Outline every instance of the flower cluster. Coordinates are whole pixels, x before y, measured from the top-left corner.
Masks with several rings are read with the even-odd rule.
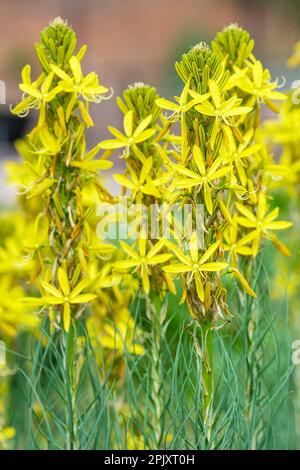
[[[299,123],[300,115],[299,84],[299,80],[292,83],[292,88],[287,95],[287,99],[281,106],[278,115],[274,118],[265,121],[260,132],[261,138],[270,152],[275,154],[278,158],[278,164],[277,166],[280,170],[277,176],[272,183],[272,189],[278,193],[280,193],[286,209],[293,214],[294,222],[297,228],[299,224],[299,219],[298,215],[299,211],[300,153],[299,149],[300,139]],[[290,302],[295,304],[293,310],[297,310],[299,301],[298,296],[298,278],[297,274],[298,262],[298,257],[295,257],[295,264],[293,266],[293,272],[290,272],[290,265],[283,260],[279,261],[280,269],[276,272],[273,285],[272,294],[273,298],[277,299],[286,296],[286,292],[288,292]],[[293,55],[288,59],[287,64],[290,68],[299,67],[299,41],[295,46]],[[292,248],[295,254],[298,249],[298,238],[297,231],[295,228],[289,240],[289,244]],[[283,283],[283,275],[288,279],[288,283]]]
[[[181,274],[184,290],[184,297],[193,316],[213,321],[227,312],[226,291],[222,282],[223,274],[232,273],[249,295],[256,296],[239,269],[240,261],[243,257],[256,256],[264,238],[272,240],[276,246],[284,250],[274,231],[288,228],[292,223],[277,220],[279,209],[268,210],[268,190],[276,164],[256,136],[262,101],[274,110],[273,100],[284,100],[286,96],[275,90],[277,83],[270,81],[270,74],[252,54],[253,42],[245,31],[233,25],[217,35],[212,44],[212,50],[205,44],[197,45],[176,64],[176,69],[185,84],[182,94],[177,100],[186,103],[180,112],[181,130],[181,145],[177,147],[177,161],[170,163],[174,175],[171,185],[181,202],[202,203],[205,208],[203,225],[204,243],[200,243],[199,233],[193,233],[190,245],[190,257],[183,254],[183,244],[168,244],[178,261],[163,268],[167,272]],[[171,109],[171,103],[159,99],[156,103],[164,109]]]
[[[265,102],[272,110],[277,109],[272,100],[286,100],[285,95],[276,91],[277,83],[271,81],[269,72],[252,53],[253,41],[246,32],[233,25],[218,34],[212,45],[212,50],[204,43],[197,45],[176,64],[176,69],[184,83],[182,94],[173,101],[158,97],[155,101],[156,107],[168,112],[163,116],[155,110],[143,106],[142,98],[138,97],[139,107],[132,109],[133,100],[128,99],[129,107],[122,102],[121,108],[124,113],[124,134],[113,128],[109,128],[115,139],[102,142],[100,146],[106,149],[125,148],[121,156],[126,158],[126,175],[115,175],[115,179],[129,192],[131,200],[141,203],[157,202],[186,204],[191,205],[195,214],[197,203],[205,206],[201,234],[196,227],[196,215],[194,215],[192,231],[178,240],[174,216],[172,222],[173,241],[162,239],[157,242],[141,235],[136,252],[124,242],[120,245],[130,259],[116,263],[115,269],[137,270],[142,279],[144,291],[149,292],[149,273],[153,271],[156,264],[163,267],[158,270],[172,277],[164,278],[170,287],[174,275],[181,275],[184,293],[182,301],[186,301],[193,317],[213,321],[223,316],[228,310],[226,302],[226,291],[221,278],[229,272],[236,277],[249,295],[256,295],[238,268],[242,257],[255,257],[258,253],[263,239],[270,239],[281,252],[288,253],[286,249],[276,237],[275,232],[290,227],[290,222],[278,221],[279,208],[270,209],[268,188],[280,170],[257,135],[256,130],[259,124],[261,104]],[[171,134],[171,129],[176,121],[180,121],[180,134]],[[135,86],[131,93],[140,94],[140,87]],[[156,279],[152,276],[153,284],[157,286]],[[154,122],[158,115],[161,123]],[[143,115],[139,114],[138,109],[143,109]],[[187,245],[189,253],[184,252]]]
[[[98,295],[95,285],[95,278],[91,275],[93,263],[102,252],[112,252],[114,247],[92,246],[91,223],[95,206],[84,206],[84,192],[89,188],[101,188],[97,171],[109,169],[113,164],[105,159],[93,159],[100,150],[97,146],[90,151],[86,151],[85,128],[94,125],[88,109],[90,102],[98,102],[109,97],[109,90],[100,84],[98,77],[93,71],[84,77],[80,63],[86,51],[86,45],[76,52],[76,36],[70,27],[59,18],[41,33],[41,43],[36,46],[37,55],[43,69],[37,80],[32,80],[30,65],[25,66],[22,71],[22,81],[20,88],[23,93],[22,101],[13,108],[11,112],[22,116],[35,107],[39,112],[38,124],[30,133],[22,146],[25,161],[22,170],[21,181],[24,199],[38,199],[35,224],[35,232],[27,249],[36,263],[35,269],[41,296],[37,298],[26,297],[26,303],[46,308],[53,328],[63,328],[68,332],[73,317],[78,318],[84,311],[88,303],[96,299]]]
[[[170,201],[170,194],[166,183],[169,179],[169,175],[165,173],[164,168],[165,149],[172,138],[169,132],[170,124],[162,114],[160,109],[155,102],[158,97],[156,90],[142,83],[135,83],[124,92],[123,99],[118,98],[117,102],[124,115],[123,123],[124,133],[110,126],[107,127],[115,138],[101,142],[100,147],[107,150],[121,149],[120,158],[125,158],[126,165],[125,174],[114,174],[114,179],[123,187],[123,195],[126,195],[129,207],[127,223],[129,227],[129,236],[135,240],[134,245],[121,241],[120,246],[127,259],[115,262],[113,266],[116,272],[136,272],[141,281],[143,290],[146,295],[151,291],[164,295],[167,289],[175,293],[175,288],[169,275],[160,268],[171,256],[166,247],[166,239],[159,237],[158,233],[149,238],[150,229],[154,223],[161,221],[163,215],[160,209],[162,204]],[[142,209],[147,209],[146,219]],[[155,211],[150,211],[151,206],[158,209]]]
[[[23,160],[22,164],[10,162],[7,166],[11,181],[19,187],[19,204],[26,229],[19,238],[17,253],[21,260],[26,260],[26,272],[23,278],[29,282],[25,291],[15,287],[14,298],[20,297],[18,313],[14,302],[15,315],[21,321],[21,309],[29,314],[29,320],[37,325],[37,317],[31,310],[38,309],[39,317],[50,319],[50,332],[68,331],[88,309],[89,316],[86,321],[87,332],[94,348],[100,371],[104,357],[107,371],[113,364],[113,373],[120,379],[123,373],[124,348],[134,354],[143,354],[143,349],[133,338],[134,325],[128,307],[133,295],[133,285],[128,287],[124,280],[121,293],[119,276],[112,273],[112,263],[119,255],[115,246],[101,241],[96,233],[98,221],[97,208],[100,203],[113,203],[113,198],[104,186],[98,171],[110,169],[113,165],[107,158],[110,152],[105,152],[100,160],[95,158],[101,150],[99,144],[90,150],[86,150],[85,128],[94,125],[88,109],[91,101],[97,103],[111,96],[111,91],[99,84],[99,79],[94,72],[84,76],[80,65],[86,49],[85,45],[76,53],[76,36],[72,29],[58,17],[41,35],[41,43],[35,46],[43,71],[38,80],[31,81],[29,65],[22,70],[23,83],[19,86],[24,93],[22,101],[11,110],[22,117],[31,108],[38,108],[39,116],[37,125],[24,140],[18,141],[16,147]],[[35,297],[31,296],[36,285],[41,295]]]

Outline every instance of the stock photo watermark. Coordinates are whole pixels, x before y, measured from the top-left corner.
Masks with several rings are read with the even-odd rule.
[[[291,86],[291,89],[295,91],[292,92],[292,103],[296,105],[298,105],[300,102],[300,80],[297,80],[293,82]]]
[[[295,365],[299,365],[300,363],[300,340],[295,340],[292,344],[293,353],[292,354],[292,363]]]
[[[6,104],[6,85],[4,81],[2,80],[0,80],[0,104]]]
[[[6,346],[4,341],[0,341],[0,367],[6,365]]]
[[[187,243],[196,232],[199,248],[204,248],[204,232],[205,228],[204,219],[204,204],[198,204],[195,205],[187,204],[182,205],[178,204],[169,205],[165,203],[146,206],[142,204],[131,204],[128,197],[122,196],[117,204],[102,204],[97,207],[97,215],[102,219],[98,222],[96,232],[100,240],[122,240],[143,238],[156,240],[162,238],[169,239],[173,238]]]

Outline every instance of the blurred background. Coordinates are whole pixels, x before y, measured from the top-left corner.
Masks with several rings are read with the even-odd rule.
[[[0,4],[1,29],[0,34],[0,80],[6,84],[6,104],[0,104],[0,204],[14,204],[14,190],[6,186],[3,162],[8,159],[16,158],[13,143],[16,138],[24,134],[31,125],[29,121],[32,116],[23,120],[9,115],[9,105],[15,103],[20,97],[18,86],[21,68],[29,62],[33,67],[33,77],[41,71],[34,52],[34,43],[39,41],[39,33],[54,17],[59,16],[68,21],[76,31],[79,45],[86,43],[89,47],[83,63],[84,72],[94,70],[99,74],[102,84],[114,87],[115,98],[129,84],[135,81],[142,81],[158,88],[160,94],[169,97],[179,92],[180,82],[174,70],[174,62],[186,51],[195,44],[201,41],[210,42],[217,32],[230,23],[235,22],[247,29],[256,40],[255,54],[262,59],[271,70],[273,78],[286,76],[286,87],[297,78],[292,76],[295,72],[287,71],[285,67],[286,59],[290,54],[296,40],[300,39],[300,12],[298,0],[197,0],[56,0],[49,1],[42,0],[2,0]],[[88,132],[89,147],[107,136],[106,124],[118,125],[121,115],[113,99],[92,107],[92,114],[95,118],[96,126]]]

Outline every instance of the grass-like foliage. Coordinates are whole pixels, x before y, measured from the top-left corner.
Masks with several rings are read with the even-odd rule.
[[[158,448],[163,449],[292,449],[297,447],[295,424],[293,369],[290,359],[291,336],[288,310],[283,312],[270,302],[268,291],[268,274],[262,258],[257,261],[255,286],[260,294],[258,299],[250,300],[242,295],[239,299],[239,313],[228,325],[217,332],[214,338],[215,367],[214,371],[213,422],[209,442],[201,404],[203,397],[201,344],[203,340],[200,324],[190,320],[188,312],[176,307],[177,299],[172,299],[166,311],[160,339],[160,350],[155,352],[157,359],[153,363],[151,325],[146,316],[142,300],[137,298],[132,310],[136,318],[142,318],[143,325],[138,325],[145,338],[145,355],[137,356],[124,349],[125,371],[121,388],[112,376],[113,363],[108,370],[103,357],[101,371],[83,321],[65,336],[46,333],[50,325],[43,325],[43,335],[38,342],[28,336],[22,340],[28,351],[27,357],[17,357],[12,351],[10,361],[14,367],[20,366],[10,383],[14,397],[9,408],[9,422],[17,430],[16,441],[21,448],[45,449],[64,449],[69,448],[92,449]],[[76,377],[74,390],[70,386],[70,368],[68,364],[77,353],[76,368],[72,372]],[[161,407],[155,423],[159,428],[153,426],[153,411],[158,409],[157,403],[153,402],[153,385]],[[237,286],[232,288],[232,301],[234,304],[240,293]],[[17,415],[22,409],[22,417]]]

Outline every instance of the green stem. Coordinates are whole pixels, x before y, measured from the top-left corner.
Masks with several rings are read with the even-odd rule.
[[[257,396],[256,397],[260,371],[260,361],[259,357],[260,353],[260,347],[257,346],[256,341],[257,320],[258,310],[257,312],[258,305],[243,292],[241,295],[244,303],[245,333],[245,343],[246,369],[245,399],[246,403],[245,410],[245,418],[249,430],[252,430],[252,436],[250,449],[253,450],[257,449],[258,439],[257,433],[256,412],[255,412]],[[260,268],[256,263],[252,263],[246,266],[248,278],[253,280],[252,284],[259,274]]]
[[[186,119],[184,114],[183,113],[181,120],[181,126],[182,152],[182,162],[184,162],[184,160],[187,156],[187,148],[188,144],[187,133],[187,129],[185,119]]]
[[[203,394],[202,407],[205,433],[207,441],[210,442],[211,436],[211,431],[213,423],[213,408],[214,384],[212,371],[213,359],[213,333],[214,331],[210,322],[206,321],[201,323],[202,339],[202,357],[201,378],[203,390]]]
[[[66,411],[66,425],[67,423],[66,431],[67,437],[66,442],[67,450],[74,450],[76,446],[75,431],[75,422],[74,418],[75,414],[75,401],[74,388],[72,383],[73,371],[73,356],[72,346],[70,349],[70,342],[73,340],[72,327],[69,332],[64,334],[64,340],[63,344],[64,352],[64,363],[65,375],[66,397],[67,402]]]
[[[245,389],[246,401],[246,415],[245,417],[248,424],[249,429],[253,428],[255,394],[255,387],[257,380],[258,372],[257,368],[257,364],[255,354],[255,347],[253,341],[254,332],[253,328],[255,328],[251,313],[247,319],[247,332],[246,336],[247,346],[246,344],[247,351],[246,360],[247,368],[246,385]],[[251,441],[251,450],[255,450],[257,446],[257,438],[255,428],[253,434]]]
[[[163,311],[165,307],[158,295],[152,293],[149,299],[148,306],[148,314],[151,315],[151,335],[151,358],[152,362],[151,371],[151,396],[153,408],[152,417],[152,423],[154,432],[155,444],[156,450],[161,447],[163,436],[163,411],[162,382],[162,364],[161,357],[162,329],[164,321],[164,315]]]

